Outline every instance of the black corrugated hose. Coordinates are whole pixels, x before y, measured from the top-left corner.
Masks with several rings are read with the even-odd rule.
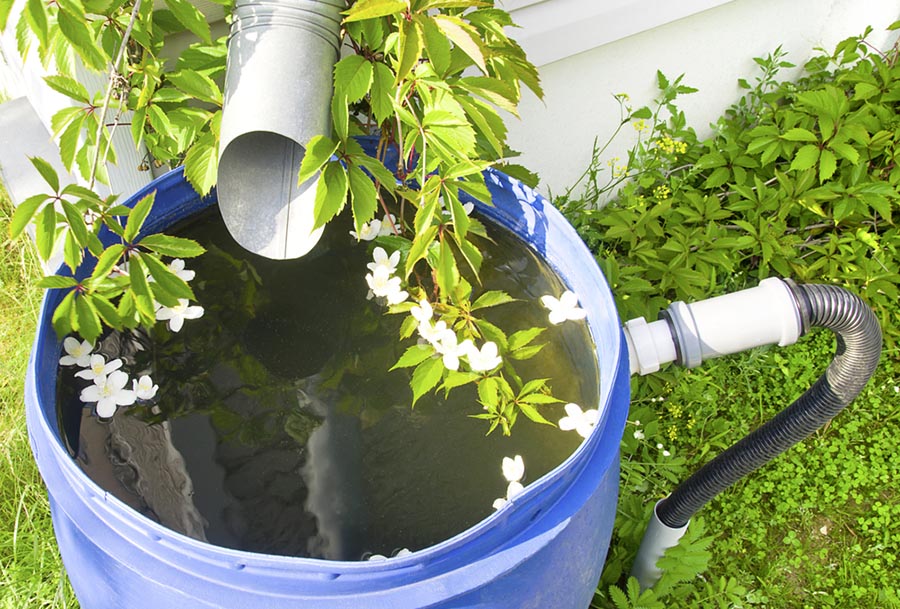
[[[715,458],[678,486],[672,494],[657,506],[657,515],[662,522],[673,529],[684,526],[696,512],[723,490],[806,438],[834,417],[859,394],[874,372],[880,357],[882,339],[880,327],[872,311],[859,297],[841,288],[830,285],[798,285],[788,282],[800,313],[804,335],[812,327],[828,328],[837,335],[836,355],[825,372],[814,385],[783,411]]]

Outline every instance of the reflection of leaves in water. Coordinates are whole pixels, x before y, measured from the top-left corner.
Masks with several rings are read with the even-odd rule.
[[[258,359],[246,351],[241,339],[248,325],[270,298],[254,265],[248,260],[237,258],[211,242],[205,255],[194,265],[197,273],[193,286],[199,301],[203,302],[206,310],[204,317],[194,320],[179,333],[173,333],[158,323],[144,340],[146,349],[136,355],[136,368],[149,370],[160,387],[155,405],[137,406],[132,412],[150,424],[194,413],[208,413],[224,439],[234,439],[251,444],[262,440],[273,432],[273,424],[285,417],[279,411],[290,393],[290,383],[276,379]]]
[[[286,418],[284,428],[286,433],[296,441],[299,446],[306,446],[310,435],[323,421],[319,418],[302,410],[298,407],[290,411]]]

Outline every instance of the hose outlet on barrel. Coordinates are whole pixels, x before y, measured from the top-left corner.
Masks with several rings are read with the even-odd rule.
[[[719,493],[810,435],[831,420],[859,394],[874,372],[880,358],[882,339],[880,327],[872,311],[859,297],[834,285],[798,285],[788,280],[770,278],[751,289],[691,304],[673,303],[657,322],[647,323],[643,319],[627,321],[624,330],[633,373],[648,374],[670,360],[687,367],[697,366],[706,359],[768,344],[789,345],[812,328],[827,328],[836,334],[837,342],[836,353],[826,370],[813,386],[773,418],[716,457],[683,482],[667,497],[656,504],[632,571],[643,589],[652,586],[662,575],[656,564],[667,548],[674,546],[686,530],[691,517]]]

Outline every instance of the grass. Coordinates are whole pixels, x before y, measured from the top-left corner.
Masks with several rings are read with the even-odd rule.
[[[699,576],[676,586],[664,599],[676,607],[764,607],[768,609],[899,607],[897,573],[900,550],[900,495],[895,481],[900,479],[900,460],[893,458],[900,429],[900,353],[896,348],[884,351],[881,365],[860,396],[827,426],[713,500],[700,514],[708,545],[708,566]],[[819,330],[790,347],[762,349],[709,363],[695,370],[669,372],[665,383],[645,379],[635,380],[635,397],[623,444],[623,471],[617,527],[603,584],[617,582],[628,569],[643,530],[649,504],[671,491],[673,485],[791,402],[818,378],[833,355],[835,342],[830,332]],[[595,602],[597,607],[615,607],[604,589]],[[662,457],[659,443],[672,456]],[[643,440],[633,437],[636,430],[642,430]]]
[[[33,284],[40,275],[40,269],[30,243],[25,240],[10,242],[7,237],[11,203],[0,186],[0,308],[4,317],[0,330],[0,351],[3,355],[3,364],[0,368],[0,524],[0,609],[73,608],[78,606],[64,572],[53,534],[46,491],[30,452],[24,418],[23,391],[24,379],[41,293]]]

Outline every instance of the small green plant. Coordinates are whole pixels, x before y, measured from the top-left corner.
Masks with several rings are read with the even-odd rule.
[[[898,340],[897,326],[889,316],[890,305],[898,299],[900,236],[897,227],[900,174],[895,162],[898,148],[895,99],[900,91],[900,54],[896,47],[883,52],[872,49],[862,36],[843,41],[832,54],[821,54],[806,64],[807,74],[796,82],[777,82],[778,70],[790,66],[780,49],[757,61],[762,73],[754,82],[739,81],[748,93],[719,119],[714,136],[701,141],[677,107],[677,97],[695,92],[677,79],[657,75],[661,94],[653,106],[631,109],[625,96],[618,96],[623,108],[622,124],[631,123],[642,135],[630,153],[627,165],[602,184],[603,168],[598,159],[591,165],[585,197],[575,198],[571,191],[555,201],[593,249],[614,290],[623,317],[644,316],[650,318],[671,299],[697,299],[744,286],[774,274],[805,281],[839,282],[863,296],[880,316],[889,345]]]

